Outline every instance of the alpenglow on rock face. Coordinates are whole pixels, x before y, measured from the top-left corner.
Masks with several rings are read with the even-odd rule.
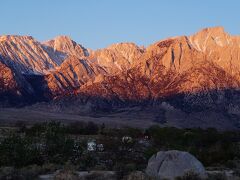
[[[24,74],[33,74],[31,73],[43,74],[54,68],[58,66],[61,62],[57,57],[59,53],[51,54],[47,53],[44,46],[39,42],[34,39],[33,37],[29,36],[6,35],[4,36],[0,36],[0,61]]]
[[[174,150],[170,150],[172,151],[161,151],[151,157],[148,162],[147,169],[146,167],[146,172],[149,176],[154,177],[160,180],[166,179],[171,180],[175,180],[175,178],[184,176],[185,173],[191,172],[199,175],[200,177],[205,178],[207,176],[204,168],[201,162],[197,160],[194,156],[187,152],[185,152]]]
[[[105,48],[93,51],[77,43],[66,36],[59,36],[54,39],[42,43],[30,36],[4,35],[0,37],[0,50],[1,76],[0,101],[11,105],[11,95],[13,91],[20,99],[29,100],[32,104],[46,99],[52,102],[57,99],[63,105],[72,96],[76,106],[90,104],[93,110],[103,109],[108,111],[112,108],[129,107],[129,105],[148,107],[158,113],[153,119],[158,122],[160,118],[165,118],[164,123],[174,118],[174,124],[178,123],[178,127],[195,127],[200,125],[204,128],[213,127],[222,127],[229,129],[240,129],[240,36],[233,36],[224,31],[222,27],[205,28],[191,36],[180,36],[158,41],[147,47],[139,47],[133,43],[117,43]],[[173,112],[157,109],[164,100],[173,107]]]

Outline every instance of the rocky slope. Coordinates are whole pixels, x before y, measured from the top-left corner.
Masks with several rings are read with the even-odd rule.
[[[47,91],[40,94],[46,94],[47,98],[52,92],[52,97],[62,92],[72,88],[73,89],[79,87],[79,84],[82,84],[88,81],[93,75],[89,74],[90,73],[96,74],[95,70],[91,73],[91,68],[96,68],[91,66],[89,61],[84,61],[80,58],[84,58],[89,55],[87,50],[83,47],[72,40],[66,36],[59,36],[52,40],[42,43],[39,42],[30,36],[4,35],[6,36],[0,36],[0,62],[8,67],[17,74],[15,79],[18,84],[24,84],[23,89],[31,89],[34,91],[41,89],[41,91]],[[54,93],[57,89],[59,93]],[[32,92],[38,95],[38,92]],[[40,81],[39,82],[38,86],[36,81]]]
[[[97,50],[92,52],[89,59],[94,62],[95,62],[101,66],[104,70],[110,74],[115,74],[131,68],[134,64],[138,62],[138,61],[144,53],[145,49],[139,47],[133,43],[117,43],[119,44],[114,44],[104,49]]]
[[[97,81],[98,77],[100,77],[104,72],[104,70],[100,67],[96,65],[95,65],[90,61],[88,61],[84,59],[79,59],[78,57],[74,56],[69,56],[69,57],[65,59],[63,63],[54,71],[48,75],[47,74],[45,79],[50,90],[52,95],[55,96],[61,95],[75,90],[81,87],[81,85],[86,84],[90,84]]]
[[[71,55],[75,56],[79,58],[83,58],[89,55],[89,54],[88,50],[83,47],[82,45],[78,44],[69,37],[67,36],[59,36],[55,38],[55,39],[47,41],[43,43],[45,46],[49,48],[49,47],[53,49],[56,54],[56,52],[60,52],[62,53],[66,55]],[[63,56],[64,59],[64,55]]]
[[[57,66],[59,62],[58,63],[55,61],[57,58],[55,54],[49,55],[44,49],[44,47],[30,36],[13,36],[8,35],[4,36],[0,36],[0,54],[2,62],[9,66],[18,70],[22,73],[27,73],[25,74],[34,73],[41,74],[45,73],[49,70]]]
[[[93,110],[113,111],[117,109],[132,106],[141,106],[145,108],[141,111],[155,113],[158,122],[167,122],[170,118],[174,120],[168,124],[197,126],[202,121],[208,124],[216,124],[216,118],[219,126],[240,127],[240,122],[236,119],[240,116],[239,97],[240,77],[240,36],[231,36],[221,27],[214,28],[206,28],[191,36],[180,36],[159,41],[145,48],[141,48],[132,43],[122,43],[114,44],[104,49],[100,49],[95,51],[89,50],[78,44],[66,36],[60,36],[47,42],[41,43],[28,36],[0,36],[0,57],[2,78],[1,92],[9,92],[12,88],[15,92],[24,92],[25,96],[31,94],[36,97],[43,97],[37,100],[46,99],[50,100],[55,99],[51,104],[60,104],[63,108],[65,103],[70,108],[68,101],[78,107],[88,106]],[[6,81],[12,82],[10,88],[6,85]],[[203,119],[197,119],[201,112]],[[208,117],[202,114],[209,114],[213,115]],[[191,119],[195,120],[189,123]],[[19,96],[24,96],[20,93]]]
[[[0,105],[7,104],[5,105],[13,104],[17,105],[25,102],[30,102],[31,97],[35,96],[34,95],[34,91],[30,85],[22,74],[16,70],[12,69],[6,65],[0,62],[0,98]]]
[[[186,36],[169,39],[158,42],[150,46],[130,65],[128,67],[117,74],[105,77],[100,83],[96,83],[92,85],[93,87],[86,86],[82,87],[83,91],[90,94],[99,94],[106,97],[115,96],[119,97],[122,99],[138,100],[147,99],[155,99],[167,96],[185,93],[207,92],[212,90],[233,89],[237,89],[239,86],[239,69],[238,65],[239,59],[238,55],[240,48],[236,37],[231,37],[227,34],[221,28],[205,29],[193,36],[187,37]],[[221,36],[225,37],[229,36],[228,40],[219,38],[217,43],[213,39]],[[233,45],[223,44],[229,41],[229,43],[231,38]],[[208,36],[205,41],[199,41]],[[211,41],[207,39],[211,37]],[[218,46],[220,42],[222,46]],[[207,52],[203,52],[205,48]],[[221,63],[223,60],[225,64]]]
[[[7,92],[12,89],[16,89],[17,91],[17,84],[15,80],[14,79],[14,74],[10,68],[9,68],[4,64],[0,62],[0,72],[1,70],[0,79],[0,89],[1,93],[6,92]]]

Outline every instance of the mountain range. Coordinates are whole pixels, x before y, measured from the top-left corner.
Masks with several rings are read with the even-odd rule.
[[[88,115],[99,113],[115,113],[124,112],[124,117],[133,118],[139,118],[139,113],[150,114],[146,121],[155,122],[163,126],[167,125],[181,127],[201,127],[205,128],[212,127],[220,129],[240,129],[240,90],[240,36],[233,36],[224,31],[223,27],[204,28],[192,36],[180,36],[158,41],[147,47],[140,47],[133,43],[118,43],[103,49],[93,50],[86,48],[66,36],[59,36],[52,40],[44,42],[39,42],[30,36],[5,35],[0,37],[0,103],[2,107],[19,107],[44,108],[50,111],[63,111]]]

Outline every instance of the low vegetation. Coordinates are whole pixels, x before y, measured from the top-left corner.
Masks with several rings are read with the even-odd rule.
[[[8,178],[9,179],[18,177],[35,177],[40,174],[54,172],[60,169],[64,169],[58,173],[71,172],[74,177],[74,171],[87,171],[91,170],[106,171],[115,171],[118,178],[125,178],[134,171],[143,171],[146,167],[148,159],[155,153],[161,150],[165,150],[176,149],[190,152],[198,158],[205,166],[226,167],[233,169],[239,169],[240,163],[240,132],[220,132],[214,129],[182,129],[153,126],[145,130],[130,128],[115,129],[106,127],[103,123],[101,126],[91,122],[87,123],[79,122],[67,125],[64,125],[58,122],[49,122],[27,126],[24,123],[18,122],[15,128],[6,128],[1,135],[0,146],[0,179]],[[96,149],[92,150],[87,149],[89,140],[96,142]],[[189,174],[184,177],[184,179],[189,179]],[[136,175],[132,174],[131,177],[133,180]],[[65,166],[72,167],[66,170]],[[99,143],[101,148],[98,148]]]

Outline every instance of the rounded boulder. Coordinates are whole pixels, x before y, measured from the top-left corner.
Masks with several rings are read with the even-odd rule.
[[[172,151],[161,151],[154,155],[149,159],[147,168],[146,169],[146,174],[150,176],[156,178],[160,180],[162,179],[166,179],[173,180],[178,177],[182,177],[188,173],[190,172],[195,174],[202,178],[206,178],[207,176],[205,169],[201,162],[194,157],[194,156],[187,152],[174,150],[170,150]]]

